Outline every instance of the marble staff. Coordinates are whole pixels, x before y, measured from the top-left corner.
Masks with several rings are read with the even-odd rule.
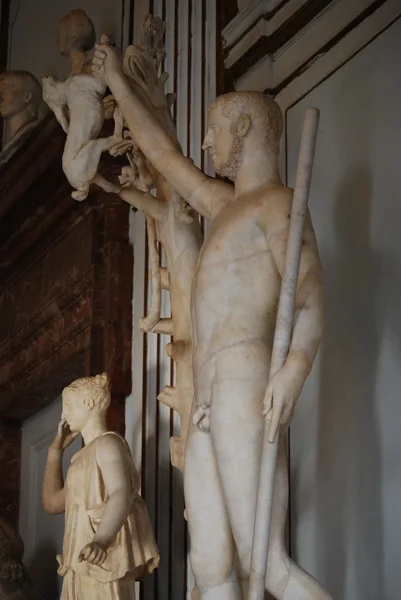
[[[293,315],[300,261],[304,225],[307,209],[319,118],[319,110],[315,108],[308,108],[305,113],[291,213],[290,225],[284,269],[279,301],[270,369],[270,380],[284,365],[289,351],[293,321]],[[278,449],[279,430],[282,408],[273,406],[272,401],[271,408],[265,416],[265,422],[254,530],[248,596],[248,600],[263,600],[265,593],[265,586],[274,486]]]

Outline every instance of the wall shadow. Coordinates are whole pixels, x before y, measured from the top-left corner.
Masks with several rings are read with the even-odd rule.
[[[377,292],[380,277],[381,259],[372,249],[370,236],[372,204],[372,186],[370,168],[363,163],[350,169],[339,186],[334,211],[335,254],[324,258],[326,305],[326,329],[321,349],[317,462],[317,477],[320,484],[316,486],[314,502],[317,508],[317,541],[316,554],[319,573],[325,574],[325,583],[336,600],[376,600],[382,596],[383,584],[382,480],[380,442],[377,422],[375,389],[378,358],[382,333],[378,324],[379,310]]]

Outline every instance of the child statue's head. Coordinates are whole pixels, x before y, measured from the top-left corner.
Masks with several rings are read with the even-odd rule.
[[[69,11],[58,23],[57,28],[57,45],[60,53],[65,56],[68,56],[72,50],[76,50],[86,52],[92,49],[96,40],[96,35],[94,25],[86,13],[80,9]]]
[[[63,407],[63,418],[65,418],[72,432],[80,432],[89,419],[96,414],[105,416],[110,404],[110,395],[108,375],[104,373],[93,377],[86,377],[78,379],[65,388],[62,393]]]

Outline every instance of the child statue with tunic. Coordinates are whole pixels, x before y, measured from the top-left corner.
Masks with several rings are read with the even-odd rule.
[[[57,514],[65,511],[65,529],[62,556],[57,557],[60,565],[58,573],[64,576],[61,600],[79,600],[88,598],[122,600],[135,600],[135,581],[141,580],[158,566],[159,555],[146,506],[139,494],[140,481],[127,442],[118,434],[107,430],[106,414],[110,401],[110,395],[107,374],[80,378],[64,389],[62,394],[63,406],[58,432],[49,449],[43,484],[43,503],[46,513]],[[63,482],[62,465],[63,452],[80,433],[83,437],[84,447],[72,457],[65,483]]]

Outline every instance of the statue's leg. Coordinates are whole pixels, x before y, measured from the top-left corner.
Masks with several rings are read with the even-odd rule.
[[[112,136],[89,140],[76,150],[64,166],[67,177],[71,184],[76,190],[70,195],[76,200],[81,201],[87,198],[90,183],[95,183],[108,193],[118,193],[121,188],[106,180],[103,176],[98,173],[99,164],[102,153],[108,150],[123,139],[122,134],[124,121],[120,111],[115,111],[114,116],[114,131]]]
[[[284,545],[284,528],[288,504],[288,472],[284,440],[283,436],[280,440],[275,484],[268,563],[266,579],[266,588],[277,598],[285,600],[332,600],[332,596],[316,580],[297,565],[289,558]]]
[[[119,192],[119,188],[98,173],[97,173],[93,179],[92,183],[96,184],[108,193],[113,193],[117,194]]]
[[[254,518],[256,510],[256,498],[263,426],[262,403],[267,384],[266,370],[269,363],[269,353],[264,351],[262,343],[260,348],[265,358],[264,369],[258,369],[255,362],[257,345],[249,348],[248,358],[244,347],[235,347],[226,350],[220,354],[217,367],[211,402],[210,424],[214,450],[217,458],[218,470],[223,489],[231,527],[238,555],[238,575],[246,599],[247,584],[250,566]]]
[[[239,566],[239,576],[244,582],[242,587],[245,593],[249,576],[255,515],[264,420],[262,414],[263,401],[267,383],[268,352],[260,341],[230,349],[220,354],[211,403],[211,433],[230,522],[238,554]],[[281,438],[275,486],[266,588],[278,600],[330,600],[331,596],[311,577],[290,560],[284,546],[284,528],[288,502],[288,480],[284,442]]]
[[[133,576],[129,573],[122,578],[115,581],[107,582],[102,582],[97,580],[92,577],[79,574],[69,569],[64,578],[62,592],[60,600],[117,600],[135,600],[135,581]]]
[[[76,154],[71,164],[70,169],[73,175],[73,181],[78,183],[75,184],[77,188],[77,193],[73,192],[72,196],[77,200],[81,200],[87,197],[89,184],[95,183],[107,192],[112,193],[118,193],[120,188],[111,183],[98,173],[98,170],[101,154],[109,149],[114,139],[113,135],[108,137],[90,140],[85,143]],[[85,197],[77,197],[81,195]]]
[[[184,473],[184,478],[186,509],[190,536],[190,560],[201,600],[242,600],[242,594],[236,576],[234,566],[234,545],[229,525],[211,441],[210,434],[201,431],[190,424],[186,445]]]
[[[78,201],[82,201],[86,199],[88,195],[89,191],[89,185],[85,185],[87,186],[82,186],[81,188],[76,190],[71,193],[71,197],[76,200]]]

